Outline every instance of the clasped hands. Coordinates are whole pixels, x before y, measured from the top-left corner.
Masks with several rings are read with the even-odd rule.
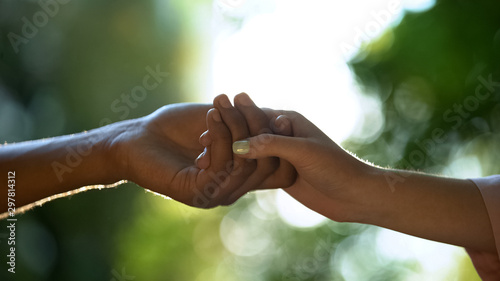
[[[185,104],[169,105],[144,118],[142,125],[132,129],[128,129],[127,146],[117,146],[128,148],[116,154],[128,156],[123,161],[126,166],[124,178],[131,180],[157,193],[162,194],[189,205],[202,208],[209,208],[221,205],[229,205],[248,192],[257,189],[282,188],[306,206],[332,219],[339,221],[351,220],[346,212],[349,203],[348,196],[352,196],[350,186],[353,180],[359,180],[363,170],[369,166],[361,162],[339,147],[311,122],[296,112],[266,109],[259,109],[245,93],[235,96],[234,107],[225,94],[214,98],[213,108],[201,105]]]
[[[373,224],[424,238],[483,251],[496,252],[494,238],[487,210],[481,194],[473,181],[440,177],[413,172],[380,168],[361,161],[337,145],[312,123],[296,112],[265,109],[259,109],[245,93],[235,96],[234,107],[225,95],[217,96],[212,105],[188,104],[174,104],[163,107],[145,117],[117,122],[101,128],[78,134],[3,146],[0,150],[0,170],[7,174],[9,170],[25,175],[16,180],[16,184],[28,188],[16,196],[16,206],[24,206],[28,209],[53,196],[63,197],[76,192],[75,187],[109,184],[126,179],[155,192],[192,206],[206,208],[231,204],[249,191],[260,189],[282,188],[302,204],[335,221]],[[9,209],[4,205],[5,218]],[[74,155],[78,151],[84,151],[83,155]]]
[[[483,251],[495,252],[495,245],[487,213],[479,190],[468,180],[452,179],[412,172],[380,168],[362,161],[341,148],[305,117],[295,112],[266,109],[259,109],[245,93],[235,96],[234,107],[224,94],[216,97],[212,106],[188,104],[178,104],[166,106],[145,117],[111,127],[118,132],[111,142],[111,154],[119,157],[112,162],[119,163],[113,174],[119,179],[127,179],[151,190],[192,206],[206,208],[231,204],[250,190],[280,188],[309,208],[335,221],[373,224],[420,237]]]

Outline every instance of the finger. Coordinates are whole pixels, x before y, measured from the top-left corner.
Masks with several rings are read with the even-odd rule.
[[[259,189],[264,189],[287,188],[295,182],[297,177],[297,173],[295,169],[292,164],[285,160],[281,158],[276,158],[279,159],[279,166],[273,174],[265,178],[259,185]],[[291,124],[291,121],[284,115],[279,115],[276,119],[272,124],[273,131],[282,135],[289,136],[293,135]],[[232,204],[251,190],[247,189],[240,188],[231,195],[228,199],[227,204]]]
[[[289,187],[294,184],[297,178],[297,172],[294,167],[291,163],[285,160],[280,158],[280,165],[278,169],[272,175],[265,179],[261,184],[261,189],[275,189],[280,188],[285,189]]]
[[[222,119],[229,129],[231,133],[233,141],[240,139],[245,138],[249,136],[249,132],[246,121],[239,111],[231,105],[231,103],[226,95],[218,95],[214,100],[214,107],[218,109],[221,115]]]
[[[275,156],[288,161],[296,168],[302,166],[307,160],[312,161],[310,147],[308,148],[311,144],[328,143],[333,143],[323,132],[312,123],[300,114],[289,111],[290,115],[286,115],[290,122],[293,137],[269,134],[264,134],[239,141],[233,142],[233,152],[241,157],[252,159],[257,159]]]
[[[249,129],[251,136],[254,136],[266,133],[272,133],[271,127],[272,123],[265,113],[258,107],[255,104],[246,93],[241,93],[235,97],[235,106],[245,119]],[[248,188],[258,188],[264,179],[276,171],[279,165],[279,160],[273,156],[269,158],[259,159],[256,170],[249,179],[246,184]]]
[[[277,134],[285,136],[293,136],[293,131],[291,122],[289,118],[285,115],[279,115],[272,124],[272,129],[275,134]]]
[[[214,100],[214,105],[220,112],[223,120],[231,132],[232,142],[242,138],[246,138],[251,136],[249,130],[247,122],[244,115],[236,108],[231,105],[231,103],[226,95],[219,95]],[[227,205],[227,200],[235,191],[242,189],[247,189],[248,184],[253,184],[254,186],[262,181],[261,178],[258,183],[253,183],[256,179],[252,177],[257,165],[257,161],[238,157],[236,154],[233,158],[234,162],[234,166],[232,171],[229,186],[221,196],[223,196],[222,204]]]
[[[218,95],[214,100],[214,105],[219,111],[221,116],[224,123],[229,129],[231,136],[233,142],[237,140],[246,138],[250,136],[245,118],[243,116],[238,110],[231,105],[231,103],[226,95]],[[233,157],[234,163],[234,167],[237,167],[241,172],[237,174],[240,177],[245,177],[251,174],[255,169],[256,165],[256,161],[250,161],[237,156]]]
[[[241,157],[252,159],[258,159],[272,156],[281,158],[286,160],[295,166],[300,165],[301,160],[307,153],[306,149],[307,142],[301,138],[267,134],[264,134],[257,136],[233,143],[233,152]]]
[[[205,147],[203,152],[197,157],[195,161],[195,165],[201,170],[207,170],[210,165],[210,148]]]
[[[210,134],[210,133],[208,130],[203,133],[202,134],[199,139],[199,143],[204,147],[207,147],[211,145],[212,141]]]
[[[266,114],[258,107],[255,104],[246,93],[241,93],[236,96],[234,100],[235,106],[245,119],[251,136],[254,136],[265,133],[271,133],[271,124],[270,120]]]
[[[263,189],[286,188],[290,186],[296,181],[297,173],[293,165],[284,159],[273,157],[261,158],[257,161],[257,169],[245,184],[233,193],[227,200],[226,204],[232,204],[241,197],[253,189]],[[284,111],[270,110],[266,113],[255,105],[247,94],[241,93],[235,97],[235,105],[238,109],[246,118],[252,135],[254,136],[266,131],[262,129],[271,127],[272,132],[282,135],[289,136],[293,135],[292,125],[290,119],[285,115],[283,115]],[[275,122],[270,122],[267,120],[272,120]]]
[[[279,167],[276,172],[262,183],[262,188],[264,189],[285,188],[291,186],[295,181],[297,176],[297,172],[292,164],[286,160],[282,158],[277,158],[280,160]],[[293,136],[292,123],[286,115],[279,115],[273,123],[273,131],[277,134],[284,136]]]
[[[209,148],[212,142],[209,131],[207,130],[200,136],[199,141],[199,142],[204,148],[203,152],[196,158],[195,163],[195,164],[198,168],[202,170],[207,169],[210,165],[210,149],[207,149],[208,146]]]
[[[270,120],[275,120],[278,116],[283,115],[287,115],[287,112],[283,110],[276,110],[268,108],[261,108],[262,111],[267,115]],[[288,115],[290,115],[289,113]]]
[[[207,149],[205,156],[210,156],[209,167],[205,170],[201,170],[198,175],[196,187],[198,190],[194,191],[198,194],[194,197],[192,205],[196,207],[207,208],[213,207],[219,205],[221,200],[221,195],[224,189],[227,185],[230,169],[228,173],[228,164],[232,163],[233,154],[230,148],[231,140],[231,134],[228,127],[223,123],[220,112],[214,108],[208,111],[206,119],[207,124],[207,128],[211,135],[212,143]],[[200,159],[197,161],[206,161]]]
[[[242,136],[249,137],[246,123],[241,126],[242,117],[236,109],[230,105],[224,104],[225,108],[220,106],[220,101],[215,100],[214,105],[218,105],[221,109],[217,108],[213,110],[213,116],[217,122],[207,125],[212,142],[210,152],[210,165],[207,170],[208,180],[211,189],[203,192],[211,194],[211,205],[218,205],[222,203],[236,190],[240,187],[254,170],[256,161],[233,156],[231,148],[232,138]],[[218,157],[221,150],[223,151],[225,157]],[[226,95],[219,98],[224,98],[228,101]],[[229,151],[229,155],[225,153]],[[219,131],[223,132],[221,135]]]
[[[258,189],[270,189],[283,188],[285,189],[291,186],[295,183],[297,177],[297,173],[293,166],[288,162],[284,160],[280,160],[280,167],[271,175],[261,182]],[[228,198],[223,204],[226,205],[230,205],[237,201],[240,198],[252,190],[248,188],[239,188],[231,194]]]
[[[299,113],[294,111],[274,110],[266,108],[262,109],[269,118],[274,119],[279,119],[283,118],[283,116],[290,121],[290,128],[292,132],[291,136],[298,137],[306,137],[316,135],[322,135],[326,136],[320,129],[306,118]],[[274,132],[281,135],[289,135],[288,132],[280,132],[279,128],[272,127]],[[278,121],[278,125],[279,125],[281,121]]]
[[[207,151],[211,157],[210,160],[210,165],[208,169],[212,173],[225,170],[228,162],[232,161],[233,154],[230,148],[231,142],[231,135],[229,130],[222,120],[220,113],[217,109],[211,109],[207,114],[207,127],[210,132],[212,143]]]
[[[235,107],[242,115],[247,125],[250,135],[253,136],[265,133],[272,133],[270,120],[266,114],[259,108],[255,104],[246,93],[241,93],[236,96],[234,100]],[[270,157],[261,159],[256,162],[257,166],[253,173],[245,180],[243,184],[230,195],[224,204],[228,205],[234,203],[239,198],[251,190],[260,189],[262,184],[268,177],[274,173],[279,166],[280,160],[275,157]]]

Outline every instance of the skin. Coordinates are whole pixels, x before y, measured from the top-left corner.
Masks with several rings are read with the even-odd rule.
[[[43,140],[0,146],[0,173],[6,176],[3,185],[7,185],[7,172],[16,171],[16,208],[58,194],[69,194],[79,187],[96,184],[107,184],[126,179],[153,191],[165,195],[189,205],[205,208],[230,204],[248,191],[260,188],[289,187],[284,190],[310,208],[334,220],[373,224],[424,238],[466,247],[473,250],[496,253],[494,239],[487,212],[478,189],[469,180],[451,179],[410,172],[382,169],[362,162],[338,146],[309,121],[298,113],[286,111],[260,110],[244,93],[235,97],[235,108],[224,95],[214,99],[214,110],[207,105],[181,104],[166,106],[145,117],[112,124],[89,132]],[[249,152],[242,155],[232,154],[231,147],[233,142],[242,139],[249,140]],[[1,195],[3,211],[7,211],[7,191]],[[59,163],[58,169],[54,169],[54,163]]]
[[[280,161],[273,159],[254,160],[244,159],[233,154],[231,148],[232,141],[241,138],[249,137],[250,133],[243,124],[246,120],[238,111],[218,110],[210,105],[188,104],[176,104],[162,107],[148,116],[116,123],[83,133],[40,140],[0,146],[0,174],[6,178],[2,183],[2,212],[7,212],[7,175],[9,171],[15,171],[15,204],[16,208],[51,198],[69,196],[82,186],[109,184],[122,180],[132,181],[149,190],[167,196],[191,206],[206,208],[231,204],[248,191],[261,187],[264,179],[271,178],[264,186],[288,186],[294,181],[295,173],[291,165],[280,165]],[[207,129],[214,133],[205,149],[198,137]],[[203,161],[204,155],[211,157],[209,162]],[[230,119],[240,122],[233,127]],[[222,116],[228,120],[226,124],[222,121]],[[201,153],[200,160],[194,160]]]
[[[439,177],[414,172],[383,169],[363,162],[344,150],[325,135],[322,131],[300,114],[289,111],[268,110],[267,114],[271,119],[279,116],[283,134],[255,134],[247,139],[249,146],[249,152],[240,156],[249,159],[262,159],[268,157],[278,157],[291,163],[297,172],[296,182],[285,191],[308,207],[336,221],[365,223],[380,226],[423,238],[465,247],[471,250],[482,251],[496,254],[495,242],[487,211],[478,188],[471,181],[467,180]],[[249,103],[247,94],[241,94],[235,98],[236,108],[241,102]],[[246,115],[248,123],[252,123],[252,115],[249,110]],[[210,131],[206,133],[214,139],[214,134]]]
[[[232,142],[248,137],[265,133],[286,133],[279,128],[266,113],[255,105],[251,99],[236,99],[234,108],[225,94],[214,98],[214,106],[221,114],[223,120],[232,134]],[[239,189],[228,200],[232,202],[253,189],[270,189],[282,187],[283,183],[285,188],[294,183],[297,174],[294,169],[288,161],[273,157],[268,157],[259,160],[256,164],[255,171]],[[238,164],[249,160],[235,155],[235,160]],[[211,135],[206,133],[204,136],[208,137]],[[202,140],[208,143],[209,140]]]

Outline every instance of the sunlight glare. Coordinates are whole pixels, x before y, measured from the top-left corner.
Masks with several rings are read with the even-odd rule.
[[[414,276],[410,276],[411,280],[435,280],[444,280],[449,273],[449,269],[453,267],[456,262],[457,256],[463,255],[463,249],[458,247],[411,236],[391,230],[381,228],[377,236],[376,243],[378,252],[386,258],[402,261],[407,260],[407,261],[414,260],[418,261],[422,268],[420,272],[415,272]]]
[[[346,63],[351,58],[366,44],[384,34],[385,30],[398,23],[406,11],[414,12],[432,7],[435,1],[431,0],[340,1],[314,0],[305,2],[294,0],[276,0],[269,4],[271,8],[264,13],[243,18],[241,28],[231,34],[215,31],[212,71],[213,88],[206,98],[211,101],[217,94],[226,93],[230,98],[241,92],[246,92],[252,97],[258,106],[299,111],[335,141],[341,143],[354,133],[359,138],[371,139],[381,132],[383,120],[380,112],[380,103],[363,97]],[[456,253],[456,249],[437,243],[433,244],[421,239],[404,239],[389,230],[382,230],[377,239],[377,245],[382,254],[400,259],[417,258],[425,272],[432,273],[439,269],[448,270]],[[280,189],[276,194],[276,202],[279,215],[287,223],[298,228],[317,227],[327,219],[305,207]],[[359,132],[367,116],[371,118],[371,131]],[[226,220],[227,225],[234,225],[232,221]],[[258,4],[266,5],[264,0]]]
[[[292,197],[282,190],[278,190],[276,193],[276,203],[279,215],[286,223],[292,226],[300,228],[309,228],[318,226],[326,221],[325,217],[311,210],[303,205],[297,201]]]

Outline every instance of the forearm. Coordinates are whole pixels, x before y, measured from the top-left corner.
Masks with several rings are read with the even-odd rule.
[[[5,187],[0,197],[2,201],[2,213],[7,211],[7,172],[15,172],[15,208],[58,194],[70,191],[83,186],[98,184],[108,184],[120,180],[116,173],[117,165],[112,149],[112,140],[126,126],[125,122],[77,134],[64,136],[47,139],[13,144],[1,145],[0,150],[0,173],[4,178],[2,185]]]
[[[426,175],[413,172],[388,170],[374,168],[373,172],[369,177],[369,181],[363,189],[366,193],[358,198],[366,198],[360,206],[361,222],[377,225],[412,235],[428,239],[466,247],[477,250],[495,252],[495,244],[488,214],[479,190],[470,180],[453,179]]]

